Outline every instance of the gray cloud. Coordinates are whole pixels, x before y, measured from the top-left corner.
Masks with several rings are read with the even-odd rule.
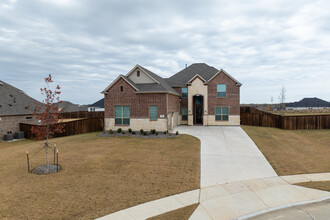
[[[51,73],[62,88],[62,99],[80,103],[92,103],[102,97],[99,92],[120,74],[126,74],[137,62],[162,76],[167,77],[181,70],[186,63],[205,62],[217,68],[223,68],[243,83],[241,94],[241,102],[269,102],[271,96],[277,97],[281,86],[286,85],[288,100],[292,101],[307,97],[316,96],[330,101],[330,47],[329,24],[330,6],[327,1],[255,1],[153,1],[143,1],[101,0],[97,1],[59,0],[5,0],[0,2],[0,78],[5,81],[25,91],[34,98],[40,99],[39,89],[43,84],[42,78]]]

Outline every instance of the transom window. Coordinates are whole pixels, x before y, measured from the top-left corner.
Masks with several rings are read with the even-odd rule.
[[[129,125],[130,123],[130,107],[128,106],[115,106],[115,125]]]
[[[228,119],[228,107],[216,107],[215,110],[215,120],[218,121],[227,121]]]
[[[226,84],[218,84],[217,87],[217,97],[226,97]]]
[[[181,109],[182,113],[182,120],[188,120],[188,109],[187,108],[183,108]]]
[[[158,116],[158,110],[157,106],[149,106],[149,119],[152,120],[157,120]]]
[[[182,91],[182,96],[181,94],[182,98],[187,98],[188,96],[188,88],[183,88],[181,89]]]

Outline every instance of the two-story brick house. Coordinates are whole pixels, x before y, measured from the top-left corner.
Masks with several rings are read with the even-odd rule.
[[[178,125],[184,124],[189,125],[240,125],[240,119],[240,83],[226,72],[207,65],[203,63],[196,63],[187,67],[169,78],[163,78],[137,64],[128,74],[119,76],[102,92],[105,96],[104,100],[105,114],[105,130],[118,128],[138,130],[142,129],[147,130],[154,129],[161,131],[172,129]]]

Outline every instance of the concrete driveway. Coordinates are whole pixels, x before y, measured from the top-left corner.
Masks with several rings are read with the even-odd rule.
[[[215,185],[244,180],[277,176],[277,175],[271,166],[257,147],[247,134],[238,126],[179,126],[174,130],[178,130],[182,134],[189,134],[195,136],[201,140],[201,188]]]

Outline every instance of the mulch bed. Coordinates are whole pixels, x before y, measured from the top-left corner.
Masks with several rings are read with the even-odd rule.
[[[146,134],[141,134],[140,131],[135,131],[135,134],[131,133],[127,132],[129,131],[124,131],[124,133],[118,133],[117,131],[113,131],[112,135],[109,131],[103,131],[102,133],[97,136],[104,137],[113,137],[124,136],[128,136],[144,138],[173,138],[181,136],[181,134],[178,134],[178,135],[166,132],[166,134],[163,133],[165,132],[158,132],[158,136],[157,134],[153,134],[150,132],[146,132]]]

